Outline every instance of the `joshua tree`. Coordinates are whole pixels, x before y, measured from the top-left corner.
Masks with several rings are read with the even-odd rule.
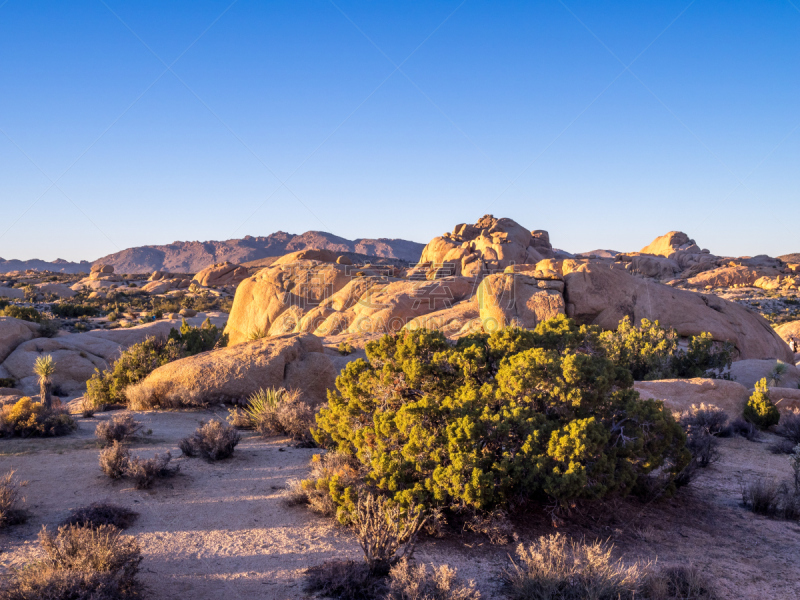
[[[55,362],[51,355],[45,355],[36,359],[34,366],[34,373],[39,376],[40,392],[40,398],[48,409],[52,408],[52,376],[55,370]]]

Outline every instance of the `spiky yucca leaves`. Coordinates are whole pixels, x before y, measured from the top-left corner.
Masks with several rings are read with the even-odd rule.
[[[55,372],[55,362],[52,355],[45,355],[37,358],[34,364],[33,372],[39,377],[40,393],[40,397],[42,401],[48,409],[52,408],[52,378]]]

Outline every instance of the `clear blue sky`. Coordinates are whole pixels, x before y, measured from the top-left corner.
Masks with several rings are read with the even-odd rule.
[[[0,0],[0,257],[87,260],[136,245],[322,230],[346,237],[398,237],[424,242],[462,222],[473,222],[485,213],[511,217],[531,229],[549,229],[554,245],[576,252],[597,248],[636,250],[666,231],[680,228],[717,255],[800,252],[800,0],[616,2],[577,0],[530,2],[446,1],[239,1]]]

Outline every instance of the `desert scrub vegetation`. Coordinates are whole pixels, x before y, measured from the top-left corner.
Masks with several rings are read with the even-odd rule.
[[[123,414],[116,414],[109,420],[98,423],[95,430],[95,435],[103,445],[109,445],[115,442],[122,442],[130,440],[138,434],[143,428],[141,424],[134,420],[131,415]]]
[[[451,344],[441,333],[422,329],[389,335],[367,345],[367,359],[350,362],[336,381],[336,391],[329,392],[327,407],[318,412],[314,438],[322,447],[348,455],[359,465],[359,484],[345,486],[332,478],[327,488],[343,522],[355,508],[360,486],[371,486],[405,508],[415,502],[426,508],[468,508],[484,512],[506,507],[511,499],[555,504],[564,509],[577,500],[626,495],[635,489],[638,482],[656,469],[666,479],[665,494],[674,491],[674,479],[691,460],[683,430],[660,401],[642,400],[632,388],[632,373],[606,356],[599,328],[577,325],[563,315],[540,324],[532,331],[508,327],[492,334],[470,334]],[[318,488],[313,481],[305,485]]]
[[[352,354],[355,350],[353,346],[349,342],[343,341],[338,345],[337,351],[342,355],[345,356]]]
[[[600,336],[608,357],[614,362],[629,369],[634,379],[638,381],[677,378],[710,377],[722,377],[724,370],[731,366],[733,355],[733,346],[728,343],[714,342],[709,332],[690,338],[686,350],[679,345],[679,336],[675,330],[662,328],[657,321],[641,320],[640,327],[633,324],[627,315],[620,323],[616,331],[603,332]]]
[[[14,304],[8,304],[0,310],[0,316],[10,317],[31,322],[40,323],[42,322],[43,318],[42,314],[34,308],[21,306]]]
[[[503,574],[506,596],[512,600],[582,600],[591,598],[597,600],[715,600],[717,596],[712,585],[696,570],[679,567],[655,572],[651,563],[625,565],[621,559],[613,559],[613,546],[607,543],[569,540],[562,533],[542,537],[526,547],[521,543],[517,549],[517,558]]]
[[[355,487],[360,484],[361,476],[360,463],[352,456],[344,453],[334,452],[329,452],[322,454],[316,454],[312,457],[308,479],[302,480],[293,479],[288,481],[289,494],[287,499],[289,505],[306,505],[314,512],[323,516],[330,517],[336,515],[338,506],[336,502],[340,500],[339,491]]]
[[[179,344],[174,340],[164,341],[157,338],[149,338],[144,341],[134,345],[122,352],[119,358],[114,364],[111,369],[103,372],[96,370],[94,375],[87,381],[87,391],[86,396],[95,406],[99,407],[116,404],[126,404],[126,399],[124,393],[125,388],[141,381],[154,370],[160,366],[181,358],[181,350]]]
[[[171,459],[171,453],[167,452],[162,455],[156,454],[153,458],[145,459],[131,455],[130,451],[118,441],[114,441],[111,445],[100,452],[99,461],[102,472],[112,479],[119,479],[126,478],[133,481],[137,489],[146,489],[151,487],[156,479],[170,477],[178,473],[179,467],[173,468],[169,466]]]
[[[299,390],[291,390],[270,388],[259,390],[249,397],[243,408],[235,408],[230,412],[228,420],[232,425],[247,428],[253,428],[262,436],[286,435],[292,439],[305,445],[312,445],[311,429],[314,425],[314,412],[308,404],[302,400]]]
[[[75,526],[97,528],[104,526],[113,526],[119,529],[126,529],[132,525],[138,517],[138,513],[125,507],[109,503],[92,503],[92,504],[73,510],[71,514],[60,524],[63,526]]]
[[[11,470],[0,477],[0,529],[9,526],[24,523],[28,517],[28,513],[24,506],[24,499],[22,496],[20,488],[24,485],[15,475],[15,471]]]
[[[46,558],[28,564],[20,569],[12,569],[10,575],[0,586],[0,597],[4,600],[122,600],[140,598],[141,587],[137,580],[137,576],[141,559],[141,551],[134,537],[122,534],[115,526],[105,525],[95,528],[72,525],[60,527],[54,536],[44,528],[39,535],[39,544]]]
[[[29,397],[23,397],[14,404],[8,404],[0,408],[0,437],[50,437],[67,435],[76,429],[77,425],[73,418],[64,410],[49,408],[40,402],[35,402]]]
[[[217,420],[213,420],[201,425],[191,436],[181,440],[179,446],[184,455],[191,457],[200,456],[209,461],[214,461],[229,458],[233,453],[241,438],[240,433],[232,426]]]
[[[110,370],[102,371],[96,370],[94,375],[87,382],[87,390],[86,397],[97,407],[115,404],[127,404],[127,399],[124,392],[126,388],[140,382],[155,369],[175,360],[212,349],[218,344],[224,344],[223,332],[207,319],[199,328],[188,326],[184,320],[180,330],[171,329],[168,339],[150,338],[123,351]]]
[[[200,327],[189,326],[184,318],[182,324],[179,330],[173,328],[170,332],[169,339],[174,340],[180,346],[182,356],[190,356],[214,349],[216,347],[223,347],[227,345],[227,335],[223,334],[223,329],[212,324],[209,318],[206,318]]]
[[[755,384],[755,389],[744,409],[743,416],[749,422],[762,429],[766,429],[779,423],[780,417],[779,411],[770,398],[766,377]]]

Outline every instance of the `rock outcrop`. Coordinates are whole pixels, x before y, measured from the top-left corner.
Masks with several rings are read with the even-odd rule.
[[[498,219],[486,214],[473,225],[467,224],[458,224],[452,232],[433,239],[425,246],[415,273],[431,278],[462,275],[473,276],[501,271],[513,264],[535,264],[543,259],[555,256],[547,231],[538,230],[532,231],[526,229],[511,219],[505,218]]]
[[[307,402],[316,405],[325,401],[327,390],[333,388],[337,374],[319,339],[312,335],[294,335],[290,334],[252,341],[232,347],[206,352],[169,363],[157,369],[141,382],[126,392],[130,400],[141,406],[156,405],[166,406],[197,405],[229,401],[242,402],[259,389],[276,388],[299,389]]]
[[[14,346],[4,358],[0,369],[18,381],[18,388],[29,395],[38,391],[38,379],[33,372],[33,365],[38,357],[48,354],[53,356],[56,366],[53,382],[56,389],[66,395],[73,395],[84,393],[86,381],[94,374],[95,369],[106,370],[118,357],[123,350],[150,337],[166,338],[172,328],[180,329],[182,321],[178,320],[162,320],[134,327],[109,330],[97,330],[84,333],[65,334],[52,338],[35,337],[35,332],[28,338],[21,327],[27,327],[34,332],[33,326],[23,321],[12,324],[17,337],[1,336],[2,342],[22,340],[18,343],[6,345],[0,341],[0,350]],[[202,315],[186,321],[191,325],[199,326],[206,317]],[[226,321],[225,316],[216,316],[211,319],[213,324],[220,326]],[[12,332],[11,326],[2,324],[10,319],[0,318],[0,328],[6,327],[5,331]]]
[[[566,314],[581,323],[591,323],[606,329],[616,329],[620,320],[628,315],[635,324],[643,318],[659,321],[662,326],[674,328],[681,336],[694,336],[708,330],[716,341],[732,342],[740,359],[761,359],[776,358],[790,363],[794,358],[787,345],[775,332],[764,318],[735,303],[711,295],[676,289],[653,281],[632,276],[622,269],[596,264],[586,264],[565,276]]]
[[[12,352],[17,346],[38,336],[39,326],[34,323],[10,317],[0,317],[0,363],[2,363]]]
[[[783,367],[778,367],[779,363],[777,360],[760,360],[750,359],[734,362],[729,371],[731,378],[737,382],[752,390],[757,382],[764,378],[768,379],[768,384],[776,387],[797,389],[800,382],[800,369],[794,366],[793,362],[783,363]]]
[[[634,387],[643,399],[650,399],[663,400],[666,406],[673,412],[683,412],[688,410],[694,405],[704,404],[716,407],[724,411],[731,420],[741,417],[745,405],[751,393],[745,387],[737,382],[715,379],[696,378],[692,379],[678,379],[635,382]]]
[[[214,264],[202,270],[195,275],[192,281],[202,286],[207,287],[235,286],[249,276],[249,270],[245,267],[226,261],[226,262]]]

